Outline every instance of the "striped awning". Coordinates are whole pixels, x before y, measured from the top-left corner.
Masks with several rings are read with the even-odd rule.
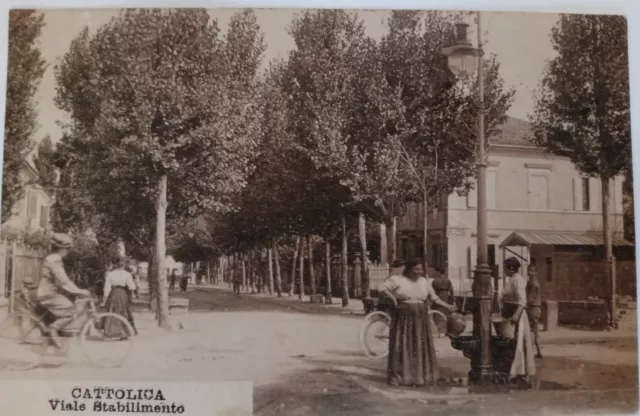
[[[523,232],[519,231],[511,233],[500,245],[500,247],[519,246],[544,245],[592,246],[604,245],[604,238],[601,232],[594,233],[592,232],[579,233],[571,232]],[[620,235],[614,234],[613,241],[613,246],[633,246],[633,244],[625,239]]]

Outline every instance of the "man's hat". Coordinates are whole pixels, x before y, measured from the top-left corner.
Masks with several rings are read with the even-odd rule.
[[[397,259],[391,263],[391,267],[394,268],[404,267],[406,265],[406,261],[405,261],[401,259]]]
[[[59,248],[70,248],[73,244],[73,239],[67,235],[63,233],[54,233],[51,238],[51,244],[56,247]]]

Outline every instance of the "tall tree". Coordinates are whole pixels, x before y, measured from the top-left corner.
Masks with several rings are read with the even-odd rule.
[[[413,200],[420,204],[423,217],[423,260],[428,262],[428,215],[432,206],[454,191],[465,192],[472,186],[471,178],[475,176],[476,155],[474,150],[476,143],[477,96],[467,93],[465,86],[471,91],[477,91],[477,80],[458,82],[449,71],[441,49],[455,42],[455,21],[458,16],[450,13],[434,11],[392,11],[388,21],[389,33],[381,40],[381,51],[387,89],[391,91],[387,96],[396,98],[395,104],[396,116],[388,122],[388,136],[401,160],[400,166],[414,186]],[[485,80],[485,135],[490,136],[498,134],[506,119],[506,113],[512,102],[515,91],[506,89],[499,73],[499,65],[494,56],[483,61]]]
[[[236,26],[231,24],[227,43],[220,39],[218,26],[205,9],[126,9],[90,37],[86,31],[80,34],[56,69],[58,87],[57,106],[70,114],[72,122],[68,129],[83,139],[79,145],[91,156],[85,159],[92,164],[94,178],[100,178],[104,184],[96,187],[95,193],[103,193],[108,183],[118,183],[137,195],[137,204],[131,204],[131,209],[141,208],[140,223],[148,227],[149,242],[153,241],[155,281],[158,298],[159,325],[168,327],[168,299],[164,261],[166,250],[165,234],[169,206],[177,217],[196,214],[203,210],[223,210],[228,208],[234,194],[244,186],[247,161],[253,149],[257,127],[256,112],[252,107],[258,81],[247,76],[258,69],[243,68],[234,52],[244,47],[245,37],[234,35]],[[247,67],[255,66],[254,59],[247,59]],[[118,200],[116,192],[111,194],[111,201]]]
[[[631,165],[630,107],[627,38],[627,20],[623,16],[589,15],[569,15],[563,14],[551,33],[552,46],[558,55],[548,63],[537,96],[532,122],[535,142],[555,154],[570,158],[579,170],[587,176],[600,178],[602,186],[602,207],[606,273],[610,287],[608,294],[612,324],[616,313],[616,287],[610,215],[610,183]]]
[[[38,180],[39,184],[49,190],[53,190],[53,188],[57,182],[57,174],[55,166],[55,151],[49,135],[47,135],[42,139],[37,148],[37,154],[34,156],[33,161],[39,176]]]
[[[46,65],[40,51],[38,42],[44,26],[44,15],[34,10],[26,9],[24,10],[11,10],[9,16],[9,29],[7,75],[7,88],[5,118],[2,188],[2,218],[5,220],[9,218],[16,203],[23,196],[24,186],[20,173],[26,157],[33,147],[33,134],[37,130],[36,97],[37,88],[45,71]]]

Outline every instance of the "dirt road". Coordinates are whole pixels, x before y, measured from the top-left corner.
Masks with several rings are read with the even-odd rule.
[[[366,358],[360,353],[356,336],[362,316],[321,311],[321,306],[305,305],[244,295],[238,298],[224,290],[192,290],[185,295],[191,301],[191,311],[185,320],[186,329],[170,333],[158,330],[150,314],[137,314],[140,333],[130,360],[123,368],[107,370],[91,368],[72,348],[70,362],[58,368],[38,369],[20,373],[0,372],[0,378],[24,378],[82,380],[172,380],[177,381],[252,380],[255,387],[255,410],[257,415],[404,415],[431,414],[496,414],[498,407],[514,414],[586,414],[593,410],[601,413],[638,411],[637,354],[631,340],[615,339],[602,342],[544,345],[545,359],[538,362],[543,381],[540,391],[483,397],[469,395],[465,389],[456,387],[433,393],[417,390],[391,389],[384,383],[385,361]],[[441,374],[454,379],[465,378],[470,362],[452,348],[446,338],[436,340]]]

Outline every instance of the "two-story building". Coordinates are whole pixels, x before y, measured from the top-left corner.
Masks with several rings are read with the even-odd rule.
[[[525,266],[533,262],[538,266],[544,297],[553,299],[570,289],[557,282],[563,272],[556,265],[602,258],[603,246],[603,227],[601,185],[599,178],[587,178],[580,174],[569,159],[547,153],[533,144],[529,125],[526,121],[508,118],[501,135],[489,139],[487,178],[487,206],[489,263],[501,275],[500,268],[504,257],[517,256]],[[476,264],[477,193],[474,189],[465,197],[455,193],[443,198],[437,210],[429,212],[428,229],[428,262],[446,270],[458,293],[470,290],[471,280]],[[423,225],[421,204],[414,204],[406,215],[398,220],[398,253],[406,259],[422,253]],[[632,245],[623,239],[623,177],[611,181],[611,221],[614,232],[614,247]]]
[[[22,198],[15,205],[11,217],[3,221],[2,226],[7,227],[15,231],[24,232],[46,231],[50,229],[50,212],[53,202],[53,198],[47,191],[37,184],[39,176],[37,171],[28,160],[24,160],[20,174],[21,180],[25,185],[25,189]]]

